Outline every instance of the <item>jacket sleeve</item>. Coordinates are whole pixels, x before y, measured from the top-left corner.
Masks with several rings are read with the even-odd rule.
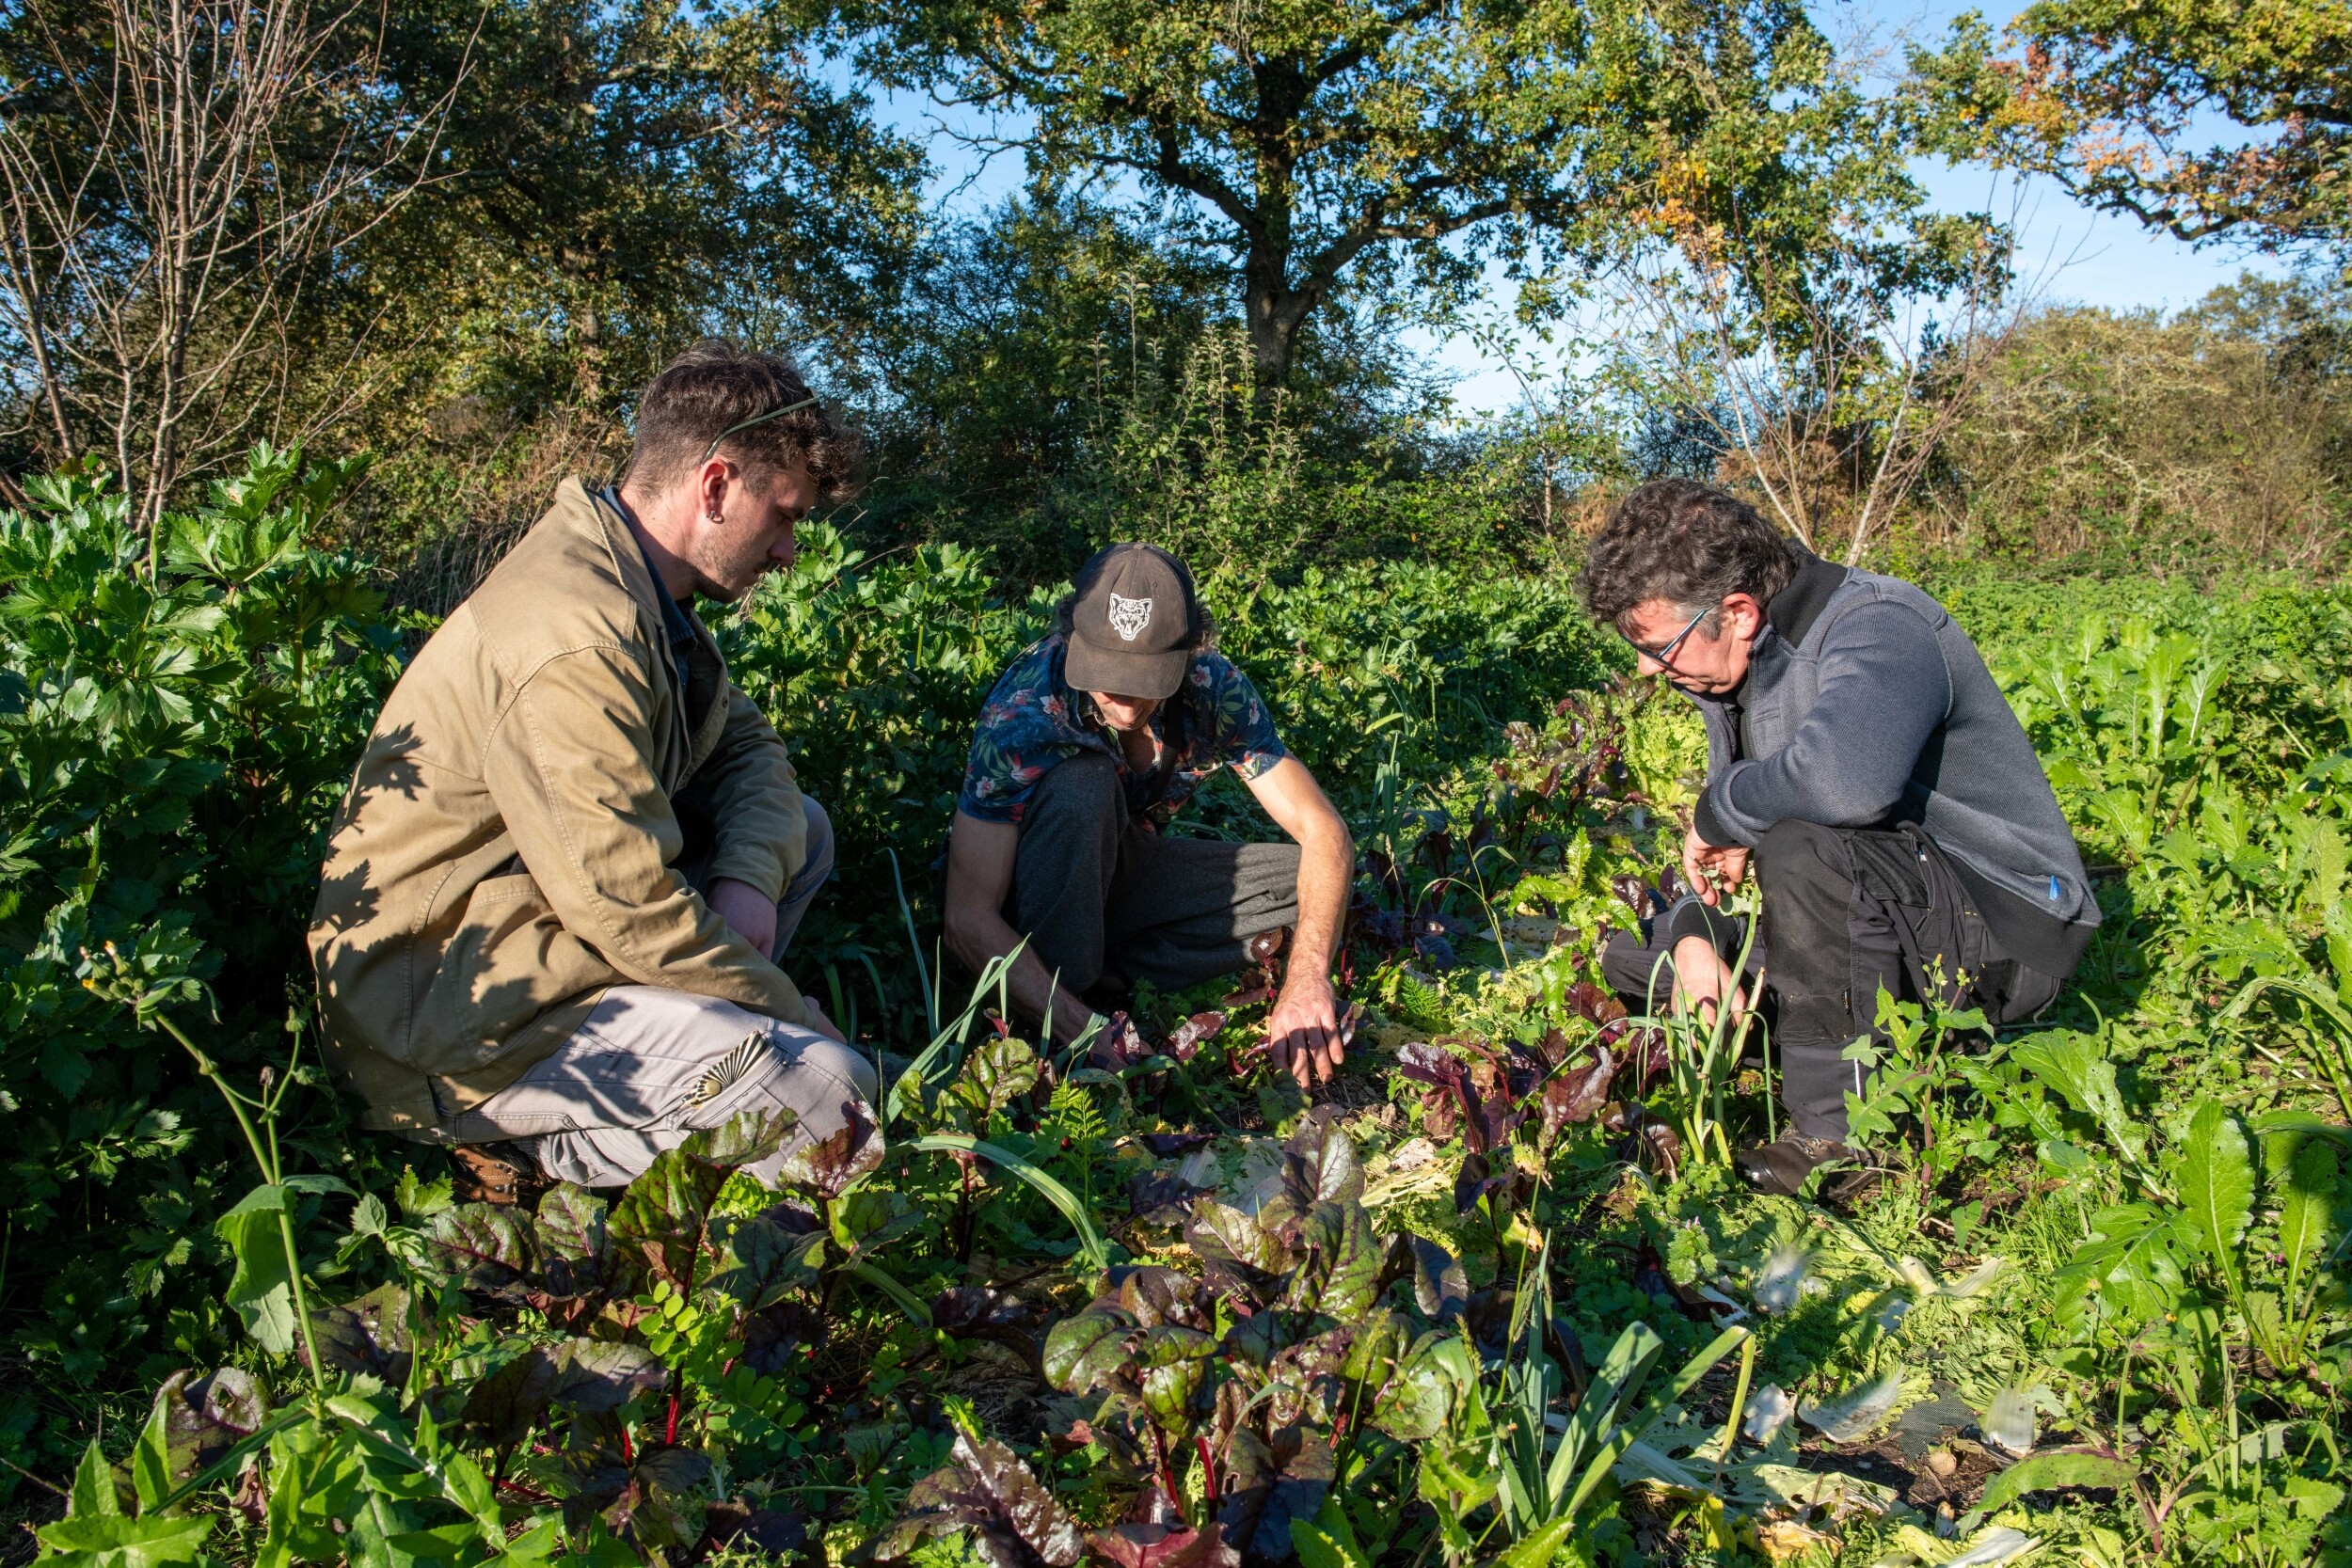
[[[723,999],[789,1023],[807,1022],[801,996],[788,976],[735,933],[668,864],[683,846],[681,829],[659,781],[644,717],[654,707],[646,671],[618,646],[596,645],[563,653],[530,673],[491,734],[484,764],[485,782],[525,864],[565,929],[594,947],[612,967],[633,981]]]
[[[727,690],[728,717],[718,746],[694,776],[710,792],[718,843],[709,876],[734,879],[756,887],[771,901],[780,900],[787,885],[805,863],[805,816],[801,791],[784,741],[750,698],[730,684]]]
[[[1883,823],[1900,800],[1927,743],[1949,711],[1952,686],[1932,629],[1915,610],[1899,604],[1874,600],[1845,611],[1826,631],[1820,654],[1818,696],[1788,742],[1770,755],[1733,763],[1710,776],[1693,818],[1699,836],[1713,845],[1754,845],[1778,821],[1793,818],[1831,827],[1869,827]]]

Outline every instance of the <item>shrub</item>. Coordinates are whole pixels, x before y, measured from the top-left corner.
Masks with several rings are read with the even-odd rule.
[[[209,1233],[225,1153],[236,1140],[187,1065],[74,980],[80,952],[111,942],[133,962],[185,970],[206,982],[220,1018],[221,1056],[240,1066],[310,1015],[303,941],[326,821],[392,675],[401,634],[358,562],[305,544],[363,463],[315,463],[264,448],[193,512],[167,516],[162,550],[128,525],[125,502],[86,472],[28,483],[33,511],[0,520],[0,1101],[12,1136],[0,1184],[13,1263],[0,1263],[0,1330],[24,1380],[0,1382],[0,1432],[26,1432],[37,1396],[49,1415],[83,1418],[110,1377],[207,1335],[225,1259]],[[290,1137],[338,1151],[338,1127],[292,1127]]]

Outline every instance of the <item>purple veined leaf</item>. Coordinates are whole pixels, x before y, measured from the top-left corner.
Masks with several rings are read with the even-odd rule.
[[[555,1346],[551,1354],[556,1373],[548,1396],[549,1404],[580,1414],[597,1415],[613,1413],[640,1394],[657,1392],[669,1386],[667,1370],[649,1349],[623,1342],[574,1338]]]
[[[537,1260],[530,1216],[516,1208],[476,1203],[454,1206],[434,1215],[426,1247],[435,1263],[464,1289],[485,1294],[519,1294]]]
[[[985,1135],[991,1117],[1019,1097],[1031,1092],[1041,1080],[1042,1065],[1028,1042],[1000,1033],[983,1040],[969,1053],[945,1098],[951,1103],[962,1107],[970,1116],[973,1132]]]
[[[1203,1132],[1175,1132],[1171,1133],[1149,1133],[1140,1135],[1138,1140],[1155,1157],[1166,1159],[1188,1153],[1204,1147],[1214,1141],[1212,1134]]]
[[[1319,1105],[1303,1117],[1299,1128],[1281,1144],[1283,1188],[1294,1208],[1303,1213],[1317,1203],[1359,1200],[1366,1184],[1363,1170],[1351,1140],[1340,1127],[1337,1108]]]
[[[1670,1180],[1674,1179],[1683,1154],[1681,1140],[1672,1128],[1661,1122],[1650,1122],[1642,1129],[1642,1137],[1645,1145],[1657,1162],[1663,1175]]]
[[[1195,1426],[1194,1404],[1204,1381],[1216,1341],[1210,1339],[1208,1354],[1172,1355],[1157,1364],[1142,1366],[1137,1402],[1146,1418],[1172,1442],[1180,1444],[1190,1436]],[[1144,1331],[1145,1343],[1138,1349],[1158,1354],[1158,1343],[1151,1337],[1162,1335],[1194,1336],[1198,1331],[1172,1329]]]
[[[694,1132],[679,1145],[679,1151],[689,1159],[703,1161],[728,1172],[771,1157],[798,1128],[798,1115],[787,1108],[779,1106],[739,1113],[717,1127]]]
[[[1460,1261],[1443,1245],[1416,1235],[1402,1238],[1410,1250],[1413,1286],[1416,1302],[1426,1318],[1440,1323],[1450,1323],[1466,1310],[1469,1297],[1466,1271]]]
[[[1198,1530],[1188,1527],[1150,1523],[1121,1525],[1112,1529],[1089,1533],[1086,1539],[1088,1550],[1095,1559],[1115,1568],[1240,1568],[1241,1559],[1216,1529]]]
[[[1009,1449],[992,1440],[975,1444],[967,1434],[958,1433],[949,1465],[916,1482],[898,1521],[868,1544],[866,1554],[872,1561],[894,1561],[907,1557],[923,1539],[969,1530],[972,1557],[993,1568],[1072,1568],[1085,1549],[1082,1533],[1051,1493]]]
[[[1473,1361],[1454,1332],[1437,1329],[1422,1337],[1402,1357],[1375,1398],[1370,1418],[1373,1425],[1397,1440],[1409,1443],[1426,1442],[1439,1435],[1464,1389],[1476,1384]]]
[[[709,1459],[699,1450],[669,1445],[647,1445],[629,1472],[632,1485],[623,1506],[626,1515],[625,1538],[649,1557],[661,1557],[691,1545],[704,1535],[706,1503],[702,1495],[713,1471]]]
[[[1501,1186],[1502,1182],[1490,1175],[1490,1165],[1486,1154],[1474,1151],[1466,1154],[1455,1182],[1454,1196],[1457,1214],[1467,1215],[1474,1209],[1480,1196]]]
[[[1416,954],[1427,961],[1432,968],[1441,972],[1456,967],[1458,958],[1451,943],[1445,937],[1438,935],[1425,935],[1416,939],[1414,944]]]
[[[1511,1100],[1522,1100],[1534,1089],[1549,1072],[1550,1064],[1546,1061],[1537,1049],[1511,1040],[1506,1045],[1502,1064]]]
[[[1263,1373],[1275,1355],[1290,1343],[1290,1335],[1281,1314],[1272,1310],[1258,1310],[1236,1320],[1228,1329],[1220,1341],[1220,1354],[1234,1367]]]
[[[1566,989],[1563,1001],[1578,1016],[1597,1025],[1609,1025],[1627,1018],[1627,1009],[1622,1001],[1607,989],[1589,981],[1579,981]]]
[[[1111,1014],[1089,1046],[1089,1060],[1090,1064],[1106,1071],[1116,1072],[1147,1059],[1156,1053],[1124,1010]]]
[[[1602,1046],[1591,1063],[1569,1069],[1547,1085],[1545,1117],[1549,1131],[1556,1135],[1554,1094],[1558,1093],[1557,1115],[1561,1121],[1581,1123],[1591,1120],[1604,1102],[1620,1063],[1608,1047]]]
[[[1168,1037],[1165,1053],[1181,1063],[1191,1060],[1202,1045],[1216,1037],[1225,1027],[1227,1016],[1224,1012],[1212,1010],[1194,1014]]]
[[[1263,1275],[1278,1275],[1289,1269],[1294,1260],[1290,1250],[1280,1236],[1263,1222],[1263,1215],[1253,1215],[1212,1198],[1203,1198],[1196,1203],[1184,1232],[1188,1246],[1205,1260],[1236,1263]]]
[[[163,1413],[167,1481],[175,1487],[189,1481],[262,1428],[270,1412],[266,1389],[251,1373],[238,1368],[223,1368],[200,1378],[186,1370],[174,1371],[158,1389],[152,1404]],[[329,1352],[322,1347],[321,1357],[336,1365]]]
[[[785,1156],[774,1185],[830,1202],[880,1165],[885,1149],[877,1126],[861,1102],[850,1099],[840,1103],[843,1125],[827,1138],[803,1143]]]
[[[1083,1394],[1103,1386],[1126,1370],[1128,1358],[1127,1340],[1138,1326],[1131,1314],[1100,1299],[1086,1309],[1056,1324],[1046,1338],[1041,1361],[1047,1383],[1065,1393]]]
[[[1534,1053],[1549,1068],[1556,1068],[1572,1053],[1574,1044],[1562,1030],[1555,1026],[1548,1029],[1534,1048]]]
[[[1400,1047],[1398,1053],[1398,1070],[1406,1078],[1428,1085],[1450,1085],[1461,1080],[1467,1070],[1464,1064],[1445,1051],[1443,1047],[1426,1041],[1410,1041]]]
[[[1245,944],[1245,956],[1249,964],[1267,965],[1284,951],[1290,933],[1288,927],[1281,927],[1258,933],[1247,939]]]
[[[1221,999],[1219,1006],[1228,1012],[1240,1008],[1266,1002],[1272,999],[1274,991],[1270,985],[1260,984],[1246,987],[1230,993]]]
[[[756,1314],[780,1301],[792,1291],[816,1282],[822,1265],[827,1237],[822,1233],[788,1227],[773,1209],[737,1225],[727,1242],[732,1265],[711,1276],[708,1284],[730,1294],[747,1313]]]
[[[825,1324],[821,1317],[802,1303],[783,1302],[743,1321],[743,1363],[762,1375],[779,1375],[790,1368],[797,1353],[824,1341]]]
[[[1227,1543],[1263,1561],[1283,1562],[1295,1556],[1290,1529],[1292,1520],[1311,1520],[1320,1509],[1335,1475],[1334,1454],[1327,1437],[1295,1425],[1275,1431],[1269,1439],[1247,1429],[1235,1433],[1228,1453],[1229,1481],[1218,1507],[1218,1523]]]
[[[1212,1324],[1215,1307],[1198,1281],[1177,1270],[1153,1264],[1118,1269],[1111,1272],[1112,1290],[1098,1300],[1113,1302],[1133,1316],[1138,1324],[1149,1327],[1170,1323],[1203,1330]]]
[[[1181,1223],[1193,1200],[1211,1191],[1185,1180],[1180,1171],[1164,1166],[1136,1174],[1129,1179],[1128,1196],[1130,1212],[1138,1219],[1147,1219],[1155,1224]]]
[[[330,1368],[374,1376],[389,1384],[405,1384],[410,1367],[412,1347],[408,1317],[411,1299],[406,1289],[389,1281],[358,1299],[312,1315],[312,1330],[322,1358]]]
[[[485,1446],[508,1448],[520,1443],[548,1411],[560,1371],[555,1357],[540,1346],[526,1346],[486,1375],[477,1378],[468,1389],[459,1415],[460,1422]]]
[[[1638,1100],[1610,1101],[1598,1114],[1599,1126],[1613,1134],[1625,1134],[1638,1130],[1646,1119],[1646,1110]]]
[[[1614,895],[1631,911],[1637,920],[1653,918],[1659,911],[1656,892],[1632,873],[1620,873],[1611,879],[1610,885]]]
[[[1429,1088],[1422,1097],[1422,1126],[1424,1133],[1433,1140],[1443,1142],[1454,1137],[1459,1124],[1459,1099],[1449,1085]]]
[[[1683,880],[1677,868],[1670,864],[1661,868],[1659,880],[1658,891],[1664,906],[1670,906],[1692,891]]]
[[[702,1259],[710,1205],[730,1176],[726,1169],[687,1155],[681,1148],[660,1152],[644,1173],[631,1181],[609,1212],[607,1227],[611,1242],[611,1273],[617,1289],[631,1295],[657,1279],[684,1291],[703,1272]]]
[[[1672,1070],[1671,1046],[1666,1031],[1661,1028],[1652,1027],[1638,1032],[1628,1045],[1628,1060],[1639,1059],[1645,1076],[1654,1077]]]
[[[1267,1366],[1269,1396],[1263,1415],[1269,1431],[1298,1425],[1327,1431],[1343,1409],[1348,1387],[1345,1371],[1355,1334],[1352,1328],[1343,1326],[1322,1332],[1284,1349],[1272,1357]]]
[[[1289,1309],[1305,1311],[1343,1323],[1352,1323],[1370,1311],[1377,1298],[1385,1251],[1373,1235],[1370,1220],[1358,1200],[1350,1198],[1315,1204],[1301,1227],[1301,1244],[1306,1256],[1285,1281],[1277,1305]]]
[[[574,1298],[597,1292],[604,1284],[604,1257],[607,1247],[608,1203],[586,1189],[568,1183],[559,1183],[542,1196],[537,1208],[535,1230],[540,1266],[538,1284],[550,1297]]]

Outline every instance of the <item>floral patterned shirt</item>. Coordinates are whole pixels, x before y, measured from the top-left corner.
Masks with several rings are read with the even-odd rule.
[[[1065,637],[1057,632],[1032,645],[1013,661],[993,688],[981,710],[958,810],[983,820],[1019,823],[1037,783],[1056,765],[1087,749],[1109,756],[1120,768],[1130,811],[1153,828],[1164,825],[1216,768],[1229,765],[1244,780],[1256,780],[1289,754],[1276,734],[1270,715],[1248,677],[1219,653],[1203,651],[1193,658],[1184,689],[1148,721],[1155,742],[1167,753],[1169,709],[1177,700],[1188,705],[1181,742],[1153,773],[1131,769],[1114,733],[1100,723],[1089,697],[1070,688],[1064,674]]]

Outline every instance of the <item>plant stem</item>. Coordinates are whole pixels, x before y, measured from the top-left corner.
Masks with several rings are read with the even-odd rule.
[[[211,1080],[228,1101],[264,1180],[274,1187],[282,1185],[278,1164],[275,1158],[275,1099],[264,1110],[269,1133],[267,1148],[246,1110],[243,1099],[224,1082],[215,1065],[172,1020],[158,1013],[154,1021],[186,1050],[197,1063],[200,1074]],[[278,1212],[278,1227],[289,1272],[290,1288],[310,1366],[314,1393],[323,1399],[326,1391],[324,1365],[316,1344],[290,1211],[281,1206]]]

